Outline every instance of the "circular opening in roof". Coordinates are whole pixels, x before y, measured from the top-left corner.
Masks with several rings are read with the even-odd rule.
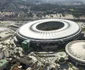
[[[52,30],[56,30],[62,28],[64,25],[65,24],[61,22],[51,21],[49,22],[45,22],[38,25],[35,27],[39,30],[48,31]]]

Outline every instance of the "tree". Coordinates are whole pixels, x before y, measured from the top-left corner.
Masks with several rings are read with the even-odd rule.
[[[50,15],[50,17],[53,17],[53,15]]]
[[[66,14],[62,13],[62,16],[65,17],[65,15]]]
[[[80,13],[72,13],[72,14],[75,18],[80,19],[80,17],[83,15]]]
[[[33,17],[34,16],[32,12],[28,13],[29,18],[30,17]]]

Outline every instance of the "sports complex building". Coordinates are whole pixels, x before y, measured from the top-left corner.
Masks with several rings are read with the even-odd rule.
[[[67,53],[71,59],[73,61],[77,64],[76,65],[78,64],[83,65],[85,65],[85,40],[75,40],[77,41],[73,41],[67,44],[65,49]]]
[[[37,46],[43,46],[45,48],[56,48],[58,45],[66,43],[70,41],[75,40],[80,38],[81,30],[80,26],[76,23],[72,21],[68,20],[60,19],[41,19],[43,20],[38,20],[30,22],[26,24],[25,24],[18,29],[16,33],[16,36],[19,41],[23,41],[29,39],[31,43],[35,44]]]

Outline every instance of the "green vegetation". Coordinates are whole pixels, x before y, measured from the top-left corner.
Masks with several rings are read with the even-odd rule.
[[[33,3],[29,2],[32,0],[27,1],[19,0],[4,0],[0,1],[0,14],[1,18],[5,18],[3,19],[8,18],[16,18],[14,19],[20,18],[20,19],[24,18],[24,19],[28,18],[32,18],[35,17],[33,18],[37,17],[42,18],[47,16],[45,15],[49,15],[52,19],[53,17],[52,13],[53,14],[57,16],[58,14],[62,14],[59,16],[61,17],[59,18],[64,17],[68,14],[70,14],[74,16],[74,18],[76,18],[80,19],[81,16],[85,16],[85,5],[84,4],[78,5],[66,5],[52,4],[48,3],[42,4],[44,3],[40,4],[37,4],[37,5]]]
[[[60,62],[65,62],[65,60],[62,56],[59,61]]]
[[[82,31],[85,31],[85,28],[82,28]]]

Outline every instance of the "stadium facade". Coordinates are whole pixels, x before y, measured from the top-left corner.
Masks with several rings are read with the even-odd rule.
[[[78,39],[79,38],[81,33],[81,29],[79,25],[78,24],[74,22],[69,20],[59,19],[41,19],[43,20],[38,20],[30,22],[26,24],[25,24],[18,29],[16,33],[16,36],[19,41],[22,41],[28,39],[33,43],[37,45],[37,46],[41,46],[39,45],[44,46],[49,46],[46,48],[50,47],[48,48],[54,48],[52,47],[56,48],[57,46],[57,45],[65,43],[71,41],[75,39]]]

